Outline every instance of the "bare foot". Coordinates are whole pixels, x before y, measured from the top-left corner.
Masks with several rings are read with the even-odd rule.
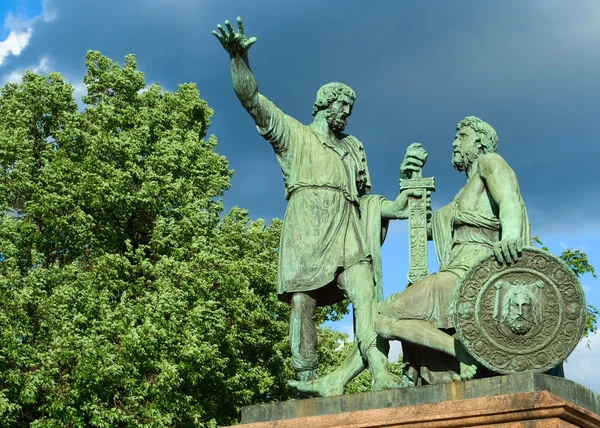
[[[383,390],[404,388],[409,386],[408,382],[405,381],[390,373],[385,373],[382,375],[380,375],[375,379],[371,388],[371,391],[376,391]]]
[[[326,377],[309,381],[289,380],[288,385],[295,388],[300,392],[312,397],[325,397],[330,396],[343,395],[343,385],[334,385],[327,382]]]
[[[477,365],[460,362],[460,375],[455,375],[453,378],[454,381],[461,381],[468,380],[473,378],[477,372]]]
[[[460,377],[457,375],[454,380],[467,380],[472,379],[475,375],[477,371],[478,365],[477,361],[470,355],[459,341],[455,341],[456,357],[460,364]]]

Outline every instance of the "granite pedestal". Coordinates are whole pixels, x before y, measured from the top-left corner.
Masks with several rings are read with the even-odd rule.
[[[569,427],[573,426],[600,427],[600,396],[583,386],[570,380],[534,373],[525,373],[469,381],[332,397],[306,399],[251,406],[242,409],[242,428],[290,427],[418,427],[454,427],[477,426],[512,427]]]

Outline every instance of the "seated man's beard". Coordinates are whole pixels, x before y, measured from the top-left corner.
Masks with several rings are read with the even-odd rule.
[[[344,112],[337,112],[331,109],[327,109],[326,116],[326,120],[330,129],[337,134],[345,129],[347,116]]]
[[[470,150],[464,151],[459,149],[455,149],[453,153],[452,162],[453,166],[457,171],[462,172],[467,170],[469,166],[474,163],[478,156],[478,152],[474,150]]]

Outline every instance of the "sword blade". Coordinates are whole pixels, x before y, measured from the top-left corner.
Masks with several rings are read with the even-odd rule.
[[[409,197],[409,223],[408,227],[409,233],[409,269],[407,275],[410,284],[411,284],[427,276],[428,272],[427,261],[428,261],[427,252],[427,234],[426,201],[424,195],[420,198]]]

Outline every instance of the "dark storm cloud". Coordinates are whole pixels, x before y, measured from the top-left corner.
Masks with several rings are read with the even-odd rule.
[[[56,12],[54,21],[36,20],[29,45],[20,56],[9,58],[0,73],[35,64],[46,54],[51,67],[69,76],[83,76],[85,51],[96,48],[119,62],[127,53],[135,53],[148,82],[157,82],[170,91],[182,82],[194,81],[215,112],[211,130],[220,140],[218,151],[227,156],[236,174],[224,202],[248,208],[254,217],[282,217],[285,206],[279,168],[270,147],[256,133],[254,125],[233,94],[229,78],[228,57],[211,33],[217,23],[243,16],[247,34],[259,37],[249,56],[261,90],[285,112],[308,124],[316,90],[327,81],[344,81],[357,91],[357,102],[347,130],[362,140],[366,147],[375,192],[392,199],[397,193],[398,168],[407,145],[418,140],[431,153],[425,173],[436,177],[438,190],[434,196],[434,206],[447,204],[465,180],[450,167],[451,143],[457,121],[467,115],[476,115],[491,123],[499,133],[499,151],[516,171],[536,234],[544,234],[575,223],[579,229],[599,228],[596,213],[600,192],[596,175],[600,138],[597,119],[600,108],[600,34],[596,25],[600,10],[593,1],[553,2],[478,2],[474,1],[370,2],[332,0],[264,1],[165,1],[161,0],[84,2],[49,0],[46,9]]]

